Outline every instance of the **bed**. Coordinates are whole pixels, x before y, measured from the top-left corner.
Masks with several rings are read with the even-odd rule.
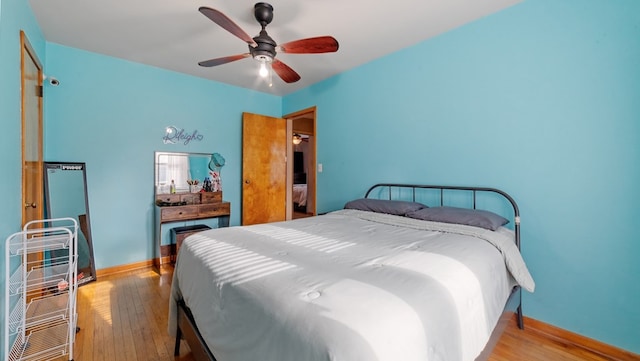
[[[267,361],[364,360],[392,361],[401,360],[479,360],[487,358],[506,324],[515,318],[522,329],[521,288],[533,292],[535,285],[520,254],[520,219],[517,204],[507,193],[491,188],[388,184],[377,184],[369,189],[364,198],[348,202],[343,209],[320,216],[267,224],[216,229],[192,235],[183,242],[174,271],[170,301],[169,332],[176,335],[176,356],[182,338],[187,339],[195,359],[225,361],[263,360]],[[508,213],[509,220],[493,212]]]
[[[307,197],[307,180],[306,173],[298,172],[299,173],[294,173],[293,184],[292,198],[293,202],[294,211],[299,212],[306,213]]]
[[[306,207],[307,201],[307,184],[294,184],[293,187],[293,201],[296,206],[296,207],[301,208]]]

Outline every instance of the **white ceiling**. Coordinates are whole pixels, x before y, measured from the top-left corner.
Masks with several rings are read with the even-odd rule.
[[[320,54],[278,54],[277,58],[298,72],[302,79],[296,83],[287,84],[274,76],[272,87],[257,77],[258,63],[250,58],[210,68],[200,67],[197,63],[204,60],[248,52],[247,44],[221,28],[198,11],[199,6],[207,6],[221,11],[252,36],[256,36],[261,28],[253,16],[253,1],[219,0],[28,0],[47,41],[225,83],[278,95],[285,95],[380,57],[417,43],[517,3],[523,0],[397,0],[390,2],[355,0],[271,0],[274,10],[274,19],[266,29],[275,42],[282,43],[303,38],[326,35],[334,36],[340,44],[338,53]]]

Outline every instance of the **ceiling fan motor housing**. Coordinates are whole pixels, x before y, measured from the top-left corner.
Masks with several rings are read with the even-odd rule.
[[[250,52],[254,59],[262,61],[271,62],[276,55],[276,51],[275,48],[277,44],[267,33],[264,29],[263,29],[258,36],[253,38],[257,45],[256,47],[249,46]]]

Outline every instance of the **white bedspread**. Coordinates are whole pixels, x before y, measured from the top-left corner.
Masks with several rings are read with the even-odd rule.
[[[176,300],[182,297],[190,308],[200,331],[218,361],[328,361],[394,361],[473,360],[482,351],[502,311],[513,284],[507,265],[518,282],[526,289],[533,290],[533,281],[507,232],[492,232],[472,227],[449,225],[352,210],[342,210],[322,216],[277,223],[210,230],[188,237],[181,248],[174,274],[168,332],[175,334]]]
[[[306,206],[307,202],[307,184],[294,184],[293,186],[293,190],[292,194],[293,202],[299,204],[297,205],[301,207]]]

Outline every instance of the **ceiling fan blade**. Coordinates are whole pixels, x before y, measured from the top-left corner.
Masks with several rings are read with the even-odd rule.
[[[250,53],[244,53],[246,54],[241,54],[223,57],[199,62],[198,64],[201,66],[206,67],[211,67],[224,64],[238,60],[246,58],[251,56]]]
[[[272,63],[272,68],[281,79],[287,83],[293,83],[301,79],[300,75],[288,66],[282,62],[276,59],[274,59]]]
[[[251,36],[250,36],[229,18],[221,12],[217,10],[211,8],[205,7],[200,7],[199,11],[211,20],[232,34],[244,41],[248,44],[253,47],[257,46],[257,45]]]
[[[336,52],[339,47],[338,41],[334,38],[330,36],[320,36],[322,37],[307,38],[293,41],[280,45],[280,51],[285,53],[294,54],[325,53],[332,52]]]

